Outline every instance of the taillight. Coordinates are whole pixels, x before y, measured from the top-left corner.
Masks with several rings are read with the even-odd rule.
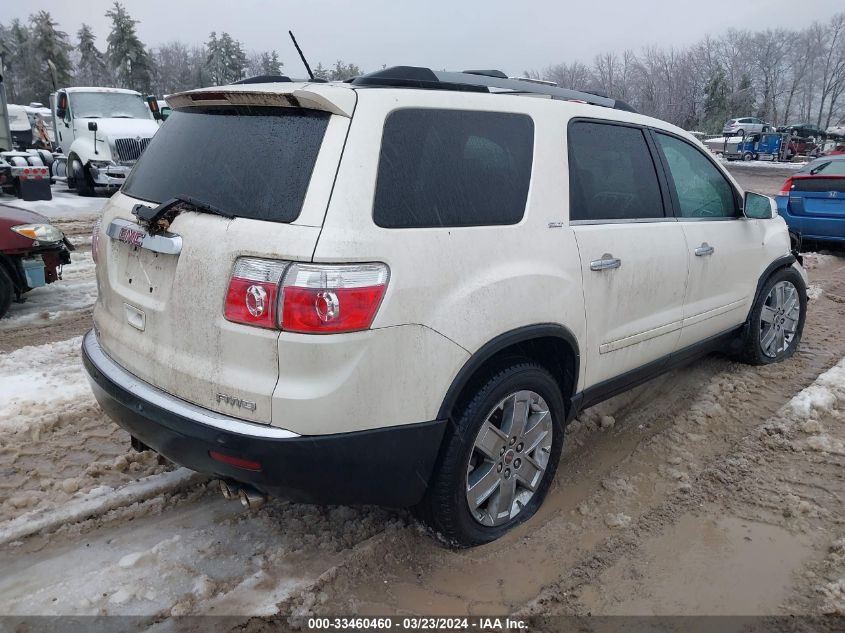
[[[328,333],[347,332],[369,329],[383,299],[389,277],[388,267],[383,264],[337,265],[292,264],[285,275],[282,289],[281,328],[286,331],[305,333]]]
[[[369,329],[382,301],[389,278],[389,270],[385,264],[326,265],[294,263],[254,258],[238,258],[228,287],[224,315],[229,321],[266,328],[275,328],[298,333],[331,333],[348,332]]]
[[[781,190],[777,194],[777,196],[789,196],[791,189],[793,185],[793,177],[789,177],[785,182]]]
[[[239,258],[236,262],[230,281],[225,303],[224,316],[229,321],[266,328],[277,328],[277,303],[281,278],[287,266],[287,262],[254,258]]]

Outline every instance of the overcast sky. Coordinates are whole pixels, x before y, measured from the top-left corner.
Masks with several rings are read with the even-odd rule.
[[[124,4],[135,19],[140,37],[150,47],[176,39],[192,45],[206,41],[210,31],[227,31],[249,50],[278,50],[287,72],[296,76],[304,73],[286,32],[292,28],[310,63],[328,65],[339,59],[356,63],[364,70],[399,64],[426,66],[438,69],[499,68],[511,75],[575,59],[589,62],[599,52],[654,45],[684,47],[708,34],[717,35],[732,26],[754,30],[781,27],[801,28],[817,20],[824,21],[845,8],[844,0],[611,0],[539,2],[511,0],[430,0],[411,2],[400,0],[356,0],[348,2],[321,0],[125,0]],[[0,0],[0,22],[7,24],[13,17],[24,19],[40,9],[48,10],[75,42],[75,34],[83,20],[93,27],[100,49],[105,49],[110,22],[103,16],[111,0]]]

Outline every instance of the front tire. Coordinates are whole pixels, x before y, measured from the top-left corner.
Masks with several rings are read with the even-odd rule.
[[[422,519],[454,546],[467,547],[488,543],[500,537],[532,516],[540,506],[553,480],[562,449],[565,406],[558,384],[544,367],[529,361],[517,361],[499,369],[475,386],[474,390],[457,410],[453,423],[447,431],[438,464],[425,497],[417,509]]]
[[[790,266],[776,271],[766,280],[754,305],[743,333],[742,349],[739,360],[754,365],[761,365],[779,362],[792,356],[800,343],[806,315],[807,303],[806,285],[800,274]]]
[[[94,184],[93,180],[85,167],[79,158],[75,156],[70,156],[68,170],[68,183],[69,187],[75,188],[78,195],[85,197],[92,197],[95,193]],[[73,175],[72,182],[70,177],[71,173]]]

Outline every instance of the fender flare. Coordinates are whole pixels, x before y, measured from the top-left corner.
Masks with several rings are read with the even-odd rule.
[[[107,154],[101,151],[100,154],[95,154],[93,138],[85,137],[81,137],[74,140],[67,153],[68,158],[74,155],[78,157],[84,166],[91,160],[111,160],[111,154],[109,151]],[[98,138],[98,142],[102,145],[104,140]]]
[[[437,419],[442,420],[450,418],[452,411],[455,406],[462,391],[476,371],[497,353],[516,344],[530,341],[535,339],[552,337],[560,339],[570,347],[573,353],[574,369],[573,374],[573,393],[577,386],[580,368],[580,351],[577,339],[571,331],[563,325],[551,323],[544,323],[520,327],[497,336],[480,347],[466,362],[456,375],[447,391],[438,413]],[[573,394],[562,394],[565,401],[569,401]]]
[[[757,285],[755,290],[754,299],[751,305],[751,310],[753,310],[753,306],[756,305],[763,287],[766,281],[776,270],[790,266],[795,262],[798,261],[794,254],[791,254],[780,257],[769,264],[758,279]]]

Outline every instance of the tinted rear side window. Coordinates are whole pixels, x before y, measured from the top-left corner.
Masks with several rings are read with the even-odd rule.
[[[664,207],[656,170],[643,132],[638,128],[609,124],[580,121],[570,123],[568,134],[570,182],[570,221],[588,220],[592,221],[660,218],[664,217]]]
[[[387,116],[384,129],[373,212],[375,224],[387,228],[442,227],[516,224],[523,218],[531,175],[534,125],[530,116],[520,114],[428,109],[402,109]]]
[[[178,195],[191,196],[240,217],[279,222],[293,222],[299,215],[330,115],[326,112],[285,108],[256,108],[216,109],[208,108],[172,112],[132,170],[123,187],[124,194],[158,204]]]

